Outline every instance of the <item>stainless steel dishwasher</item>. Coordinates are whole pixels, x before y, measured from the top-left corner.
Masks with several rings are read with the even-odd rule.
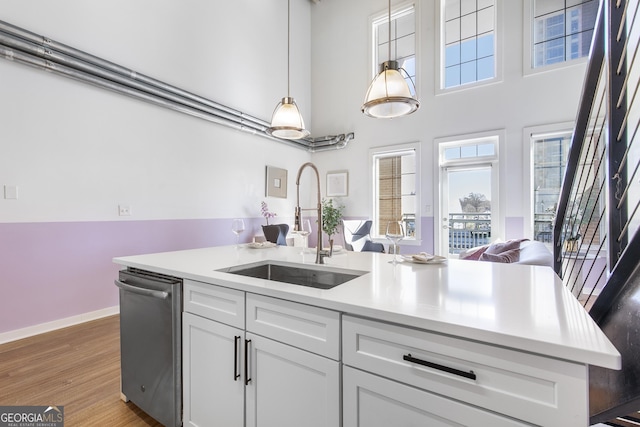
[[[182,279],[131,268],[119,272],[119,279],[114,282],[119,288],[120,312],[121,374],[121,388],[123,400],[133,402],[141,409],[166,427],[176,427],[182,425],[181,337]]]

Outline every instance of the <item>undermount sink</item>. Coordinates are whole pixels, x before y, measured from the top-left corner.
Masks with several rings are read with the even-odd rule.
[[[368,272],[364,271],[350,270],[330,268],[314,268],[293,263],[288,263],[269,261],[241,265],[218,270],[218,271],[250,277],[322,289],[329,289],[354,279]]]

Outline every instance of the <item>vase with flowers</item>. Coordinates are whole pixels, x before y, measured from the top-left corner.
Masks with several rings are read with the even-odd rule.
[[[262,215],[266,220],[267,225],[269,225],[269,219],[274,217],[278,215],[277,214],[269,211],[267,203],[263,200],[261,203],[261,213]]]

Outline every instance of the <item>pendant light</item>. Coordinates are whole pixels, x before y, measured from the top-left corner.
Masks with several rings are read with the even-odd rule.
[[[272,136],[284,139],[303,139],[311,133],[305,127],[303,118],[294,100],[290,95],[290,4],[290,0],[288,0],[288,19],[287,62],[287,96],[283,98],[281,102],[276,107],[272,115],[271,126],[265,131]]]
[[[362,109],[362,112],[369,117],[378,118],[392,118],[411,114],[419,108],[419,101],[412,96],[407,82],[400,72],[403,71],[412,83],[415,93],[415,87],[411,78],[405,70],[399,66],[398,62],[391,59],[391,0],[389,0],[388,24],[389,26],[389,42],[388,46],[389,60],[382,64],[380,73],[374,78],[368,89]]]

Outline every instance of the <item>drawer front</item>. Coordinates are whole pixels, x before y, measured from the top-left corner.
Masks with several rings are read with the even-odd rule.
[[[340,313],[316,307],[249,293],[246,302],[246,330],[338,361],[340,357]]]
[[[587,378],[587,366],[581,365],[443,335],[345,315],[343,319],[343,364],[364,370],[430,391],[539,425],[588,425]]]
[[[505,427],[526,427],[531,425],[472,406],[374,375],[348,367],[343,367],[343,427],[426,426],[433,427],[470,426]]]
[[[241,291],[204,283],[188,280],[184,280],[184,311],[192,313],[209,319],[217,321],[239,328],[244,329],[245,307],[245,293]]]

